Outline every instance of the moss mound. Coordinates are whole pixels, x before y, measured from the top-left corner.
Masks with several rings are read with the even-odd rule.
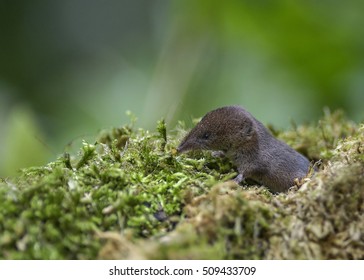
[[[317,172],[286,193],[277,195],[260,186],[246,185],[242,187],[228,180],[237,175],[234,169],[226,160],[211,157],[208,152],[177,156],[175,148],[185,133],[182,124],[168,134],[164,121],[159,121],[155,132],[137,129],[130,125],[102,132],[95,143],[84,142],[79,155],[66,154],[45,166],[25,169],[15,178],[0,180],[0,258],[5,259],[217,259],[364,259],[364,124],[358,125],[347,120],[341,112],[326,113],[318,124],[295,127],[291,130],[282,132],[271,129],[274,134],[314,161],[321,161]]]

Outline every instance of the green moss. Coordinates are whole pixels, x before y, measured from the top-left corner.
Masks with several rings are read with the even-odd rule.
[[[296,127],[289,131],[273,131],[276,135],[315,161],[322,158],[322,163],[315,175],[287,193],[274,195],[262,186],[239,186],[228,180],[237,175],[233,167],[227,160],[211,157],[206,151],[187,155],[176,155],[176,147],[186,131],[180,125],[169,135],[164,120],[159,121],[155,132],[134,128],[135,117],[130,125],[103,131],[92,145],[84,141],[79,154],[66,154],[45,166],[29,168],[21,171],[17,177],[0,180],[0,258],[5,259],[135,259],[358,259],[364,259],[364,126],[347,121],[342,112],[326,113],[317,125],[307,125]]]

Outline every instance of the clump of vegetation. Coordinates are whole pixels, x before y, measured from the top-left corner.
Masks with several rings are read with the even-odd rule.
[[[181,125],[169,133],[163,120],[159,121],[155,133],[136,128],[132,124],[102,132],[94,143],[84,142],[79,155],[66,154],[45,166],[25,169],[15,178],[1,180],[0,187],[0,258],[7,259],[210,259],[364,259],[364,125],[357,125],[348,121],[341,112],[327,113],[317,125],[306,125],[282,132],[274,131],[276,135],[315,161],[322,159],[322,164],[311,178],[302,182],[287,193],[276,195],[261,186],[248,185],[240,186],[228,180],[237,175],[234,168],[227,160],[212,157],[208,152],[198,152],[187,155],[176,155],[176,148],[185,131]]]

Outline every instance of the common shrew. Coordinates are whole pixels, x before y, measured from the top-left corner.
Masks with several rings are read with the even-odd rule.
[[[222,153],[236,165],[239,174],[234,180],[239,183],[248,178],[266,186],[273,192],[282,192],[287,190],[294,185],[295,178],[302,179],[307,175],[310,164],[308,159],[283,142],[277,139],[266,129],[264,125],[253,117],[250,113],[240,106],[228,106],[216,109],[206,114],[201,120],[185,137],[180,144],[177,151],[181,153],[193,150],[207,150],[216,151]]]

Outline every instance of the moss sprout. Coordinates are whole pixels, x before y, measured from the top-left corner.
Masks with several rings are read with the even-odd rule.
[[[169,134],[164,120],[159,121],[154,132],[135,128],[136,117],[132,116],[132,124],[118,128],[102,131],[93,144],[84,141],[79,154],[66,153],[53,162],[44,166],[22,169],[16,177],[0,179],[0,259],[276,259],[364,259],[364,124],[359,125],[347,120],[342,112],[326,112],[317,124],[294,126],[292,130],[284,131],[273,130],[277,136],[310,158],[314,162],[322,159],[322,165],[308,178],[286,193],[273,195],[263,186],[249,185],[239,186],[229,180],[236,175],[235,169],[226,159],[216,158],[205,152],[197,152],[186,155],[176,155],[176,147],[185,132],[182,122]]]

